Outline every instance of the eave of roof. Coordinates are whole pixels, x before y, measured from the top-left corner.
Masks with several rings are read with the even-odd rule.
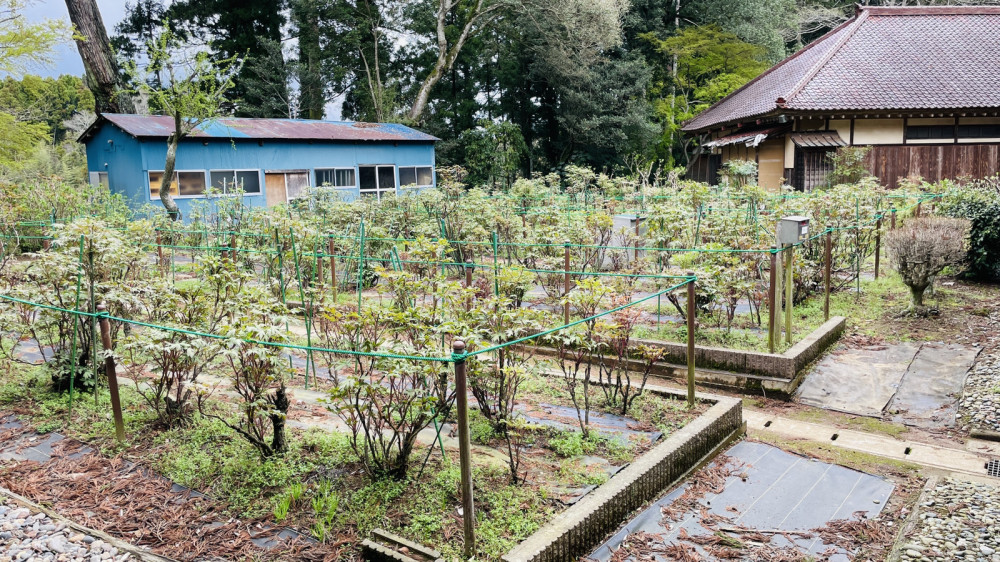
[[[292,119],[220,118],[199,125],[188,137],[193,139],[258,140],[287,140],[349,142],[435,142],[441,139],[399,124],[325,121]],[[173,119],[168,116],[151,116],[124,114],[103,114],[80,136],[79,141],[84,141],[105,123],[110,123],[135,138],[166,138],[173,132]]]
[[[781,114],[894,112],[928,110],[1000,110],[1000,96],[995,93],[1000,85],[1000,42],[996,38],[1000,29],[1000,6],[939,6],[934,7],[860,7],[854,17],[760,75],[685,123],[681,129],[687,132],[703,132]],[[970,78],[965,81],[955,81],[951,74]]]

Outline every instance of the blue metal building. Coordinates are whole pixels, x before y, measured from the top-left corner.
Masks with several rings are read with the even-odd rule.
[[[242,188],[248,204],[256,206],[274,206],[302,196],[307,186],[329,185],[340,191],[347,201],[362,195],[382,197],[389,193],[400,195],[435,186],[435,137],[401,125],[285,119],[222,118],[201,125],[178,145],[173,195],[183,214],[188,215],[192,201],[206,197],[206,190],[210,187],[223,194],[237,186]],[[173,120],[168,116],[104,114],[79,137],[86,146],[90,182],[106,183],[113,192],[123,194],[135,208],[150,203],[160,206],[159,189],[165,163],[168,136],[173,129]]]

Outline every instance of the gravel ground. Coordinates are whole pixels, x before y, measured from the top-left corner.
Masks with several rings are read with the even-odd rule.
[[[44,514],[20,507],[0,497],[0,562],[29,561],[91,562],[137,560],[129,553],[119,553],[118,549],[98,539],[79,533],[60,522],[54,521]]]
[[[961,417],[956,424],[967,430],[974,428],[993,431],[1000,431],[1000,357],[996,354],[990,354],[982,353],[967,378],[960,407]]]
[[[933,490],[923,496],[918,507],[919,522],[902,548],[901,560],[925,562],[936,561],[1000,562],[1000,487],[948,479],[939,482]]]

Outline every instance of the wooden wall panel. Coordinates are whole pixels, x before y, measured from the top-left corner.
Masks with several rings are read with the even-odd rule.
[[[1000,173],[1000,144],[950,144],[946,145],[873,145],[867,156],[867,166],[883,183],[891,188],[897,187],[899,179],[920,176],[926,181],[964,177],[981,178]]]

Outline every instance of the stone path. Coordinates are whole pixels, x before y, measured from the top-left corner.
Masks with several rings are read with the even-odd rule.
[[[0,494],[0,562],[35,560],[40,561],[73,562],[91,562],[137,560],[131,553],[121,553],[118,548],[90,535],[78,532],[60,521],[56,521],[43,513],[22,507]]]
[[[796,394],[796,399],[804,404],[852,414],[874,417],[887,417],[897,423],[930,429],[954,427],[967,374],[972,367],[981,348],[942,343],[929,343],[921,344],[904,343],[894,345],[874,346],[831,353],[821,361],[803,382]]]
[[[917,507],[915,528],[906,534],[907,539],[901,550],[901,561],[912,562],[947,561],[1000,562],[1000,487],[988,484],[952,479],[946,479],[931,486],[921,498]]]
[[[743,413],[749,434],[771,433],[787,438],[807,440],[887,458],[904,461],[932,468],[986,477],[987,473],[984,467],[993,457],[988,454],[981,454],[972,450],[951,448],[912,441],[904,441],[883,435],[785,418],[762,411],[744,408]]]

